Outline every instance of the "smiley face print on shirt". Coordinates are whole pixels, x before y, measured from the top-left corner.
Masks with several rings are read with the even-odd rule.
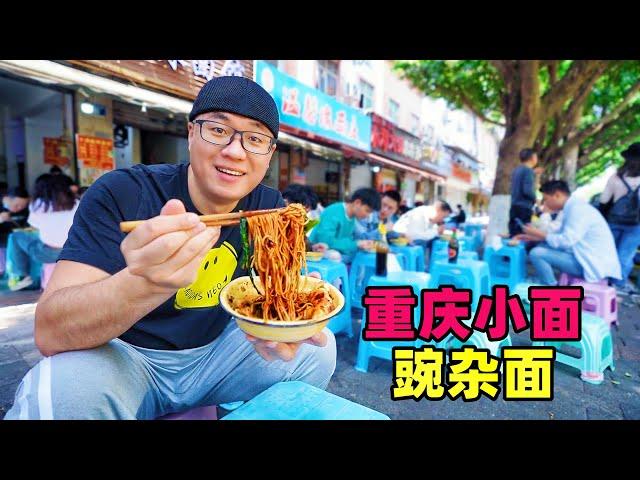
[[[238,260],[238,255],[234,247],[229,242],[225,242],[217,248],[210,250],[204,259],[200,267],[196,280],[190,285],[184,288],[179,289],[176,295],[174,305],[175,309],[191,309],[213,307],[219,305],[219,294],[222,288],[230,282],[237,266]]]

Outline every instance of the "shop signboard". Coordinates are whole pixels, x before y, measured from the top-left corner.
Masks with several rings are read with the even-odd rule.
[[[339,102],[334,98],[308,86],[285,74],[264,61],[256,61],[255,70],[255,80],[271,94],[275,100],[279,110],[280,120],[282,124],[308,132],[367,152],[371,151],[370,145],[371,131],[371,119],[359,110]]]
[[[452,163],[452,176],[460,179],[468,183],[472,183],[472,176],[471,171],[465,168],[457,163]]]
[[[372,130],[371,147],[372,151],[389,158],[418,167],[423,154],[420,139],[400,128],[392,122],[372,112]]]
[[[243,76],[247,78],[253,78],[253,60],[67,60],[62,62],[91,72],[132,82],[138,86],[142,86],[180,97],[194,100],[203,85],[212,78],[220,76]]]
[[[43,137],[44,151],[44,164],[56,165],[60,167],[65,167],[69,165],[70,159],[71,142],[69,140],[62,138],[51,138]]]

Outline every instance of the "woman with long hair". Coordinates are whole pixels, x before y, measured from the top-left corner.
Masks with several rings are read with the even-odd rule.
[[[640,242],[640,143],[634,143],[620,154],[626,160],[615,174],[610,177],[600,198],[600,210],[608,221],[615,240],[622,273],[622,279],[613,281],[618,290],[624,293],[633,293],[637,290],[627,279],[633,265],[633,258]]]
[[[9,288],[14,291],[24,289],[32,284],[33,280],[29,274],[31,262],[50,263],[55,263],[67,238],[79,202],[70,188],[68,181],[60,175],[47,173],[40,176],[36,179],[28,220],[29,224],[39,230],[37,236],[25,231],[14,231],[9,239],[7,268],[9,275]]]

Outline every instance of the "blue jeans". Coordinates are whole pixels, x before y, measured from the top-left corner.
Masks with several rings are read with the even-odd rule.
[[[213,342],[197,348],[182,350],[157,350],[134,346],[117,338],[94,349],[63,352],[43,359],[27,373],[17,389],[13,406],[5,415],[6,420],[27,419],[151,419],[199,406],[216,405],[238,401],[248,401],[277,382],[299,380],[325,390],[336,368],[336,340],[329,329],[323,329],[329,340],[325,348],[302,343],[293,361],[285,362],[279,359],[268,363],[256,352],[233,320]]]
[[[618,286],[624,286],[633,266],[633,259],[636,251],[640,243],[640,225],[629,225],[611,224],[609,225],[615,241],[622,272],[622,280],[616,280],[612,279],[613,283]]]
[[[547,243],[542,243],[531,250],[529,254],[529,259],[533,265],[538,275],[540,282],[545,285],[557,285],[558,283],[553,270],[555,268],[564,273],[577,277],[583,277],[583,269],[571,252],[551,248]]]
[[[23,277],[29,275],[31,262],[48,263],[55,263],[62,249],[56,249],[48,246],[43,243],[36,232],[15,231],[9,236],[7,248],[7,271],[10,276],[15,277]]]

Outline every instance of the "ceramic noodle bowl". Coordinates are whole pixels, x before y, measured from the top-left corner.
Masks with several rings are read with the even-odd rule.
[[[235,320],[240,329],[251,336],[264,340],[282,342],[297,342],[308,338],[319,332],[329,323],[330,319],[339,313],[344,306],[345,300],[341,292],[333,285],[318,278],[307,276],[301,276],[300,285],[300,292],[310,292],[322,284],[326,287],[333,301],[333,309],[317,318],[310,320],[282,321],[276,319],[272,320],[266,320],[241,314],[233,307],[246,300],[250,302],[257,299],[259,295],[247,275],[233,280],[223,288],[220,294],[220,304]],[[263,291],[259,277],[253,277],[258,290]]]

